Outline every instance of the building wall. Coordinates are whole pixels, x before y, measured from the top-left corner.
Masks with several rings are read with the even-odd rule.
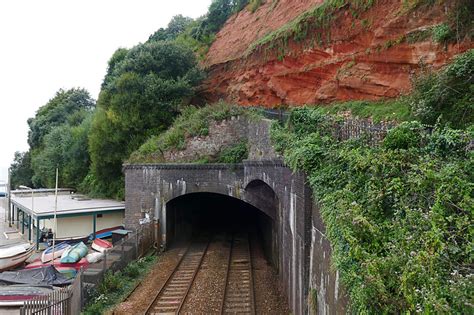
[[[57,234],[57,238],[73,237],[80,236],[84,236],[93,233],[93,215],[81,215],[83,216],[57,218],[57,225],[58,229]],[[102,218],[97,218],[96,225],[96,231],[103,229],[123,225],[124,212],[112,212],[114,213],[104,214]],[[49,219],[47,220],[41,220],[40,226],[42,227],[44,222],[46,228],[54,229],[54,219]]]

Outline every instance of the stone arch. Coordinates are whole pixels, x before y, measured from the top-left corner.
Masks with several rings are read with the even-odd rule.
[[[256,179],[249,182],[244,189],[243,200],[254,206],[259,209],[272,219],[272,220],[277,221],[278,216],[279,202],[278,197],[272,187],[262,180]]]

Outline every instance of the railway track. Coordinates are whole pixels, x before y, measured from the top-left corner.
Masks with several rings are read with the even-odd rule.
[[[204,257],[210,244],[210,240],[203,242],[195,242],[190,245],[182,256],[177,265],[164,284],[155,296],[152,303],[148,307],[145,314],[178,314],[180,311],[184,303],[191,288],[195,278],[201,266]]]
[[[250,248],[249,234],[241,234],[239,235],[233,235],[232,238],[227,267],[227,271],[225,279],[225,285],[224,292],[221,304],[221,314],[256,314],[253,276],[252,265],[252,260]]]

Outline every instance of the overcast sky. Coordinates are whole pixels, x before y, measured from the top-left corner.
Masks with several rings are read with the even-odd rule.
[[[105,74],[108,60],[116,49],[120,47],[129,48],[148,39],[148,36],[161,27],[165,27],[174,15],[181,14],[195,18],[206,13],[212,0],[81,0],[0,0],[0,174],[0,180],[5,177],[6,169],[11,163],[15,151],[24,151],[28,150],[27,139],[27,119],[34,116],[37,109],[51,99],[60,88],[82,87],[87,89],[96,100],[99,92],[101,82]]]

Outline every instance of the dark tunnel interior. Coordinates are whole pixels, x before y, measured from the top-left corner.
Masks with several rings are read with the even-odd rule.
[[[277,255],[274,237],[274,223],[272,219],[260,210],[249,204],[238,199],[229,196],[212,193],[193,193],[178,197],[168,202],[166,214],[167,229],[167,237],[169,246],[189,241],[204,234],[209,235],[227,233],[227,234],[246,232],[254,238],[256,246],[261,246],[267,261],[276,268]]]

